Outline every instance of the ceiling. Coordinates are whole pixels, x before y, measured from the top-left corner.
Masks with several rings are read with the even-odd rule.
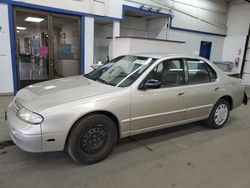
[[[16,26],[23,27],[27,28],[25,29],[27,30],[19,30],[18,36],[25,35],[29,35],[37,33],[45,32],[46,34],[48,31],[48,25],[47,16],[49,15],[45,14],[31,13],[21,11],[17,11],[16,14],[15,23],[16,21]],[[52,16],[52,20],[53,28],[56,27],[61,27],[64,25],[66,25],[77,21],[78,20],[62,17],[60,17]],[[25,19],[28,17],[32,17],[43,18],[44,20],[39,23],[25,21]]]
[[[125,16],[128,16],[138,18],[144,18],[146,19],[153,18],[162,17],[158,15],[153,13],[148,13],[140,11],[128,10],[125,11]]]

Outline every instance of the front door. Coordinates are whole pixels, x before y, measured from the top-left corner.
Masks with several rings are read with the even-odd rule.
[[[157,66],[153,70],[147,77],[146,80],[151,79],[157,80],[161,83],[161,87],[157,89],[151,89],[143,90],[137,89],[132,91],[131,98],[131,133],[143,132],[160,128],[166,127],[174,123],[179,122],[185,120],[186,108],[186,102],[185,87],[182,86],[185,84],[184,64],[182,59],[174,59],[172,60],[167,60],[162,62]]]
[[[16,63],[17,67],[18,89],[22,88],[35,83],[57,78],[76,75],[80,74],[80,41],[80,24],[79,17],[75,16],[69,16],[34,10],[15,7],[14,12],[14,18],[16,46]]]

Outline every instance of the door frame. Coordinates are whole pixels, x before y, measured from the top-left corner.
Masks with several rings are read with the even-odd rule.
[[[212,47],[212,42],[210,41],[201,41],[200,43],[200,47],[199,56],[206,58],[209,60],[210,60]],[[208,57],[201,56],[202,54],[201,55],[203,43],[208,43],[209,44],[209,48],[206,49],[208,54],[209,54]]]
[[[68,11],[56,12],[51,11],[48,7],[48,9],[38,9],[36,8],[32,9],[32,7],[18,6],[8,4],[9,21],[10,29],[11,47],[12,67],[14,91],[14,96],[20,88],[20,82],[18,65],[16,61],[18,56],[17,52],[18,44],[17,44],[16,13],[18,11],[32,13],[36,13],[44,15],[47,17],[48,31],[49,38],[48,39],[49,43],[48,48],[49,69],[51,69],[51,60],[53,56],[51,48],[52,42],[51,43],[52,26],[53,28],[52,22],[52,18],[53,16],[69,18],[77,19],[78,21],[79,33],[80,44],[79,42],[79,56],[78,54],[79,62],[79,68],[78,74],[84,74],[84,64],[85,66],[84,60],[85,38],[84,34],[85,26],[85,15],[80,14],[72,12],[73,13],[69,14]],[[52,78],[52,74],[53,68],[51,72],[51,70],[49,70],[49,79],[54,78]]]
[[[48,14],[44,11],[42,11],[30,9],[19,7],[14,7],[13,10],[13,20],[14,32],[15,50],[15,62],[16,72],[17,84],[16,88],[17,90],[20,89],[21,83],[19,73],[19,64],[17,62],[19,55],[18,50],[17,52],[18,46],[17,36],[17,32],[16,25],[17,27],[16,20],[17,12],[30,13],[39,14],[45,16],[47,20],[47,28],[49,32],[49,21],[48,23],[49,14]],[[48,56],[48,61],[49,59],[49,54]],[[51,79],[49,75],[49,80]],[[50,37],[47,39],[50,40]],[[48,46],[48,50],[49,52],[49,48]],[[50,72],[49,73],[50,75]]]
[[[53,34],[53,17],[69,18],[72,19],[77,20],[78,27],[79,31],[78,37],[81,38],[81,18],[78,16],[67,15],[55,13],[49,13],[48,11],[48,30],[49,42],[48,49],[49,69],[49,80],[54,79],[53,77],[54,73],[53,75],[54,62],[55,58],[52,56],[54,56],[53,45],[52,32]],[[79,52],[78,57],[79,61],[78,70],[78,74],[81,74],[81,45],[79,42]]]

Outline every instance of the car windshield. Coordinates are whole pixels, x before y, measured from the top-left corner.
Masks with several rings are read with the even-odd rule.
[[[105,84],[106,84],[119,87],[126,87],[130,85],[148,68],[156,59],[147,57],[133,56],[121,56],[104,65],[95,70],[90,73],[85,75],[87,78],[101,82]]]

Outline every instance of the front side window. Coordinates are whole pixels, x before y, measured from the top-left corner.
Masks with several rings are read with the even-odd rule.
[[[186,62],[187,62],[188,74],[189,78],[189,82],[190,84],[194,84],[205,83],[210,82],[210,78],[206,63],[204,61],[196,59],[187,59]]]
[[[185,84],[184,65],[182,60],[180,59],[174,59],[172,60],[168,60],[164,61],[154,68],[149,75],[148,74],[147,80],[150,79],[158,80],[161,84],[162,89],[163,88],[166,87],[170,87],[177,86]]]
[[[126,87],[130,85],[148,68],[156,59],[147,57],[133,56],[122,56],[120,57],[115,59],[110,62],[109,66],[103,67],[98,68],[93,75],[93,71],[92,73],[85,75],[85,77],[110,85],[120,87]]]

